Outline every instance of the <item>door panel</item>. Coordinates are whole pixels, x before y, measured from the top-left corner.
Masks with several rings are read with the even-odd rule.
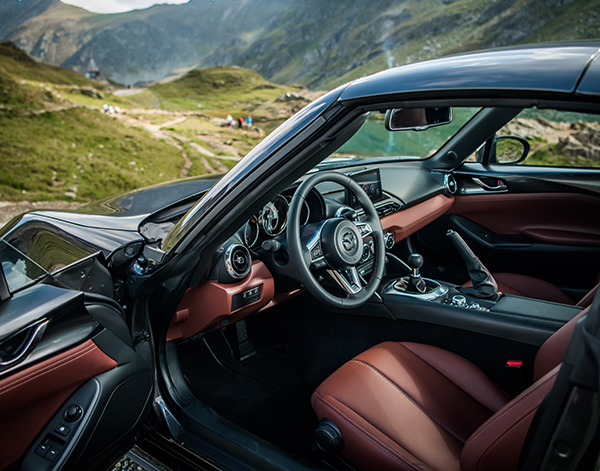
[[[134,350],[121,308],[112,299],[38,283],[22,290],[0,304],[0,356],[10,361],[0,360],[0,444],[0,470],[13,464],[16,468],[41,470],[80,469],[104,469],[128,447],[137,428],[149,410],[153,385],[150,366]],[[45,326],[35,344],[27,347],[38,326]],[[73,405],[80,410],[74,418],[67,411]],[[19,357],[22,350],[27,352]]]
[[[0,379],[0,441],[3,445],[3,451],[0,455],[0,470],[20,458],[53,415],[75,390],[91,377],[109,370],[117,366],[116,362],[101,351],[91,339],[68,350]]]
[[[490,194],[468,195],[457,195],[453,205],[447,214],[458,214],[478,224],[499,235],[510,235],[547,234],[552,243],[559,242],[568,242],[561,245],[580,245],[579,241],[583,240],[600,247],[600,198],[574,193],[492,193]]]
[[[478,164],[463,165],[455,174],[459,188],[453,206],[444,216],[420,231],[412,238],[413,248],[425,256],[430,274],[458,284],[468,279],[463,262],[445,236],[447,229],[453,229],[460,233],[477,255],[492,273],[506,272],[527,275],[547,281],[561,288],[576,301],[595,285],[600,269],[600,193],[600,171],[589,169],[550,169],[542,167],[498,166],[486,168]],[[504,183],[500,190],[488,190],[477,184],[474,177],[489,183]]]

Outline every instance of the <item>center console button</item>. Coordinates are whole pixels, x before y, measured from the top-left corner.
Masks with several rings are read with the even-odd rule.
[[[464,308],[468,307],[468,304],[465,296],[461,295],[454,295],[452,299],[452,305],[458,307]]]

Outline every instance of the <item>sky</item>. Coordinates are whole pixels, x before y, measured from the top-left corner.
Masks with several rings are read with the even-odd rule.
[[[80,7],[92,12],[99,13],[117,13],[129,11],[137,9],[144,9],[156,4],[179,4],[186,3],[190,0],[108,0],[61,0],[62,3],[68,4]]]

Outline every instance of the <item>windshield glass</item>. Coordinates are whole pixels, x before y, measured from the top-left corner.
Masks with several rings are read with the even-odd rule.
[[[417,131],[413,130],[389,131],[384,127],[385,114],[377,112],[371,112],[362,127],[343,145],[327,159],[334,159],[386,157],[392,157],[400,159],[423,159],[432,155],[468,121],[478,112],[481,108],[452,108],[452,123]]]

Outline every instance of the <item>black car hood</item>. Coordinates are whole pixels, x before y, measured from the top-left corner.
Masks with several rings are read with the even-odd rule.
[[[137,231],[141,222],[148,217],[173,205],[187,201],[194,202],[216,182],[221,176],[210,175],[169,182],[140,189],[107,198],[84,206],[74,211],[38,211],[36,214],[82,226],[116,230]]]
[[[102,252],[105,257],[109,257],[124,246],[145,240],[138,231],[140,225],[145,219],[160,218],[161,213],[174,217],[193,205],[222,175],[195,177],[148,187],[105,199],[82,207],[74,211],[34,211],[17,216],[0,230],[0,238],[29,257],[47,271],[52,273],[94,253]]]

